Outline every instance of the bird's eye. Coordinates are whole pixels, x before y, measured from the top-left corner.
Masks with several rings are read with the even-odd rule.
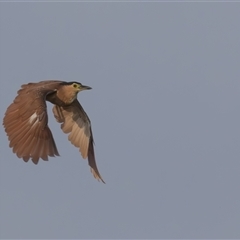
[[[78,88],[78,86],[75,82],[73,85],[74,88]]]

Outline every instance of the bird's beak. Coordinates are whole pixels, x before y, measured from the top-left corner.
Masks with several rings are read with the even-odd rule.
[[[91,87],[82,85],[81,88],[81,90],[88,90],[93,89]]]

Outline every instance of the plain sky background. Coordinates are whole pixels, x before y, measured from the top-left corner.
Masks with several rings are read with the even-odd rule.
[[[49,79],[75,80],[92,87],[92,91],[81,92],[78,98],[92,121],[97,163],[106,184],[99,183],[92,176],[86,161],[81,158],[77,148],[70,144],[52,114],[52,106],[48,103],[49,125],[55,138],[61,157],[51,158],[49,162],[40,161],[37,166],[30,162],[26,163],[13,154],[3,128],[0,129],[1,139],[0,183],[0,238],[185,238],[240,238],[240,103],[239,99],[240,85],[240,3],[189,3],[185,2],[133,3],[106,3],[102,2],[86,3],[0,3],[0,60],[1,102],[0,115],[2,119],[6,109],[13,100],[21,84]]]

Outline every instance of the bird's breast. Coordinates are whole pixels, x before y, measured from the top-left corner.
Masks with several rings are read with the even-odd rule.
[[[53,93],[52,93],[48,95],[47,96],[46,100],[56,105],[61,106],[65,106],[71,104],[76,98],[77,97],[76,94],[70,94],[64,93],[66,94],[61,94],[61,92],[55,92]]]

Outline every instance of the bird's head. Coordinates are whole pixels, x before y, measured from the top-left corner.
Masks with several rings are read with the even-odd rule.
[[[60,84],[61,86],[57,91],[57,95],[59,99],[67,104],[69,104],[73,102],[77,97],[77,95],[80,91],[87,90],[91,89],[91,87],[85,86],[78,82],[63,82]]]
[[[72,88],[70,89],[77,93],[84,90],[88,90],[92,89],[91,87],[80,84],[82,83],[76,82],[69,82],[65,84],[68,86],[70,87],[68,88]]]

